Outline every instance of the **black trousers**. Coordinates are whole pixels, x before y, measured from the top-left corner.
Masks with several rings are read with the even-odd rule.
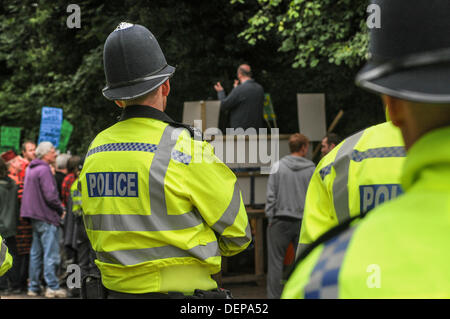
[[[96,256],[94,251],[88,238],[84,225],[81,220],[78,226],[77,241],[77,262],[80,267],[81,271],[81,276],[83,277],[87,275],[93,275],[91,274],[99,275],[99,270],[95,263]]]

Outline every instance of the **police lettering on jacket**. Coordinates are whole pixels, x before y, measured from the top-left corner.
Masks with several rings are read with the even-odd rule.
[[[97,173],[87,173],[87,185],[89,197],[138,197],[138,176],[137,172],[99,172]]]
[[[366,213],[384,202],[395,198],[403,193],[402,187],[398,184],[381,184],[377,185],[363,185],[359,186],[360,194],[360,210],[362,213]]]

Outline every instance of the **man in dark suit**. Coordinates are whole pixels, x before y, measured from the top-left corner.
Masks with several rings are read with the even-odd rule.
[[[264,88],[252,78],[252,74],[250,66],[246,64],[243,64],[238,67],[237,74],[238,79],[234,83],[234,88],[227,97],[220,82],[217,82],[214,87],[217,92],[218,98],[221,102],[221,111],[226,110],[230,111],[230,128],[241,128],[245,130],[249,128],[254,128],[257,130],[263,127],[263,115],[264,93]]]

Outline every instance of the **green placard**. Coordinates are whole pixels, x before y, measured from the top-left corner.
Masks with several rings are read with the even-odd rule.
[[[12,149],[18,154],[20,149],[20,142],[21,128],[17,127],[1,126],[0,133],[0,144],[2,148],[3,149],[7,148]]]
[[[62,125],[60,135],[59,145],[57,148],[62,152],[60,153],[65,153],[67,148],[68,143],[70,139],[71,134],[73,130],[73,126],[71,123],[64,119]]]

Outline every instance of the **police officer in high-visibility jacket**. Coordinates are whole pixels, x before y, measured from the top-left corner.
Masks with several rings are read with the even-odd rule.
[[[81,194],[78,189],[78,183],[79,179],[77,177],[74,182],[72,184],[70,190],[70,194],[72,202],[72,208],[71,206],[72,213],[76,216],[81,216],[82,214],[82,205]]]
[[[252,240],[248,219],[236,178],[230,169],[215,156],[211,144],[202,141],[192,128],[175,122],[164,113],[170,89],[169,79],[176,69],[168,65],[155,37],[147,28],[136,24],[122,23],[107,38],[104,48],[104,63],[107,85],[103,90],[104,96],[124,109],[119,122],[97,135],[88,150],[80,177],[83,216],[88,236],[97,255],[96,263],[101,272],[102,282],[111,298],[131,297],[158,298],[193,294],[196,289],[203,291],[200,295],[205,296],[217,290],[217,284],[210,276],[221,271],[221,256],[232,256],[244,250]],[[222,292],[218,291],[219,296],[226,297]]]
[[[361,87],[380,94],[387,105],[392,123],[400,128],[408,152],[400,181],[405,194],[376,208],[363,218],[352,222],[346,227],[339,226],[323,236],[307,256],[301,259],[287,282],[282,297],[287,298],[450,298],[450,255],[447,250],[450,245],[450,181],[450,36],[450,21],[447,14],[450,10],[450,2],[438,0],[419,0],[407,2],[406,10],[404,1],[377,0],[372,2],[380,13],[382,24],[381,29],[372,29],[370,45],[371,60],[358,74],[356,80]]]
[[[13,261],[11,256],[5,243],[1,236],[0,237],[0,276],[3,276],[12,266]]]
[[[367,213],[376,206],[401,194],[400,177],[406,153],[400,130],[389,121],[388,122],[373,126],[359,132],[349,137],[337,146],[320,161],[313,175],[308,188],[305,204],[304,214],[296,257],[306,251],[307,247],[323,234],[332,228],[347,221],[351,218]]]

